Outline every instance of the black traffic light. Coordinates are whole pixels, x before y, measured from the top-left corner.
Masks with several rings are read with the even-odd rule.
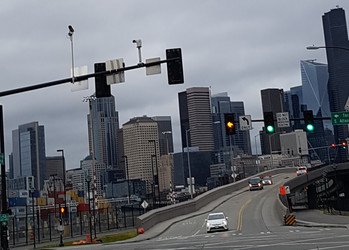
[[[230,114],[224,114],[225,122],[226,135],[232,135],[236,133],[236,127],[235,129],[236,125],[234,119],[234,114],[232,113],[228,113]]]
[[[273,113],[274,112],[264,112],[264,124],[266,132],[266,133],[270,133],[270,134],[275,132],[274,118]]]
[[[95,90],[96,96],[97,98],[110,97],[111,95],[111,86],[107,84],[107,79],[106,75],[95,76]],[[106,71],[106,64],[104,63],[95,63],[94,65],[94,69],[95,73],[102,72]]]
[[[173,49],[167,49],[166,52],[166,60],[171,60],[167,62],[167,64],[168,84],[172,85],[173,84],[180,84],[184,83],[184,76],[183,71],[182,58],[181,49],[179,48],[175,48]]]
[[[307,110],[303,111],[303,112],[305,127],[307,132],[313,132],[315,127],[314,126],[314,122],[313,111],[311,110]]]
[[[61,207],[60,209],[60,213],[63,215],[65,212],[65,207]]]
[[[346,149],[347,147],[347,142],[342,142],[341,144],[343,149]]]

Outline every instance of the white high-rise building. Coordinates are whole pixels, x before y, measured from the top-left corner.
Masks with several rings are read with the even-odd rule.
[[[158,125],[151,117],[144,116],[142,117],[137,117],[133,118],[128,122],[123,125],[124,156],[127,157],[127,162],[129,179],[140,179],[146,181],[147,189],[147,193],[154,193],[153,189],[158,182],[157,177],[159,166],[160,152],[159,148]]]

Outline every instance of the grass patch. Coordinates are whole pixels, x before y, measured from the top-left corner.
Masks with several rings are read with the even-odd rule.
[[[99,237],[96,237],[101,240],[102,240],[102,243],[107,243],[125,240],[130,239],[137,236],[137,231],[135,230],[132,231],[113,234]],[[80,246],[78,245],[73,245],[73,242],[78,241],[80,240],[74,240],[76,241],[64,242],[64,246]],[[54,248],[59,247],[59,244],[54,244],[56,245],[49,245],[42,248]],[[84,244],[79,244],[82,245],[86,245]]]

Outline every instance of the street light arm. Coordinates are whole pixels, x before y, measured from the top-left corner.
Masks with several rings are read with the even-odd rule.
[[[309,50],[314,50],[324,48],[329,48],[338,49],[345,50],[349,51],[349,48],[344,47],[332,46],[317,46],[313,45],[311,46],[307,46],[306,49]]]

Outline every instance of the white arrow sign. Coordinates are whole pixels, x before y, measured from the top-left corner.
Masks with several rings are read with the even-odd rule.
[[[241,130],[251,130],[252,128],[251,115],[245,115],[243,116],[239,116],[240,131]]]

